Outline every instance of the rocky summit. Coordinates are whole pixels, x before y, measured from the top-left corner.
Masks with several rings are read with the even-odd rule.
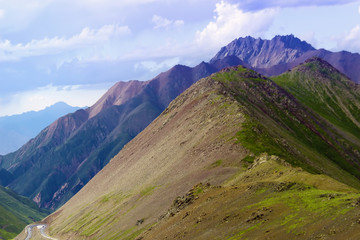
[[[319,57],[325,60],[346,75],[355,82],[360,83],[360,77],[358,73],[360,70],[360,55],[357,53],[352,53],[345,51],[333,52],[323,49],[316,49],[306,42],[299,39],[292,35],[287,35],[285,36],[276,36],[270,40],[265,40],[260,38],[256,39],[250,36],[236,39],[220,50],[209,63],[211,63],[229,56],[234,56],[238,58],[251,68],[267,76],[274,76],[283,73],[304,62],[311,57]]]

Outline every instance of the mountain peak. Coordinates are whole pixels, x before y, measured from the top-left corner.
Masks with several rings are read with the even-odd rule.
[[[294,68],[295,71],[310,71],[318,75],[326,76],[328,79],[332,79],[336,78],[335,75],[340,75],[347,79],[348,81],[352,82],[346,75],[342,73],[336,68],[328,62],[320,57],[315,56],[308,59],[302,64],[301,64]]]
[[[236,39],[226,46],[221,49],[210,62],[212,63],[231,55],[238,57],[242,61],[246,62],[255,68],[267,68],[274,65],[286,63],[290,61],[293,61],[308,51],[315,50],[311,45],[304,41],[302,41],[291,34],[283,36],[279,35],[270,40],[264,40],[260,38],[255,39],[255,38],[248,36],[244,38],[240,38]]]
[[[303,41],[296,37],[292,34],[288,35],[278,35],[274,37],[271,41],[280,41],[284,43],[284,47],[286,48],[295,49],[300,49],[301,51],[305,51],[303,52],[316,49],[311,45],[305,41]]]

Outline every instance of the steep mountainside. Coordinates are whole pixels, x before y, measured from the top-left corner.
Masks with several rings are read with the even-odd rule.
[[[11,173],[14,180],[7,185],[17,192],[30,197],[42,207],[54,209],[63,204],[77,192],[100,170],[104,167],[113,156],[118,153],[123,146],[140,132],[162,112],[174,98],[199,79],[217,71],[219,67],[230,64],[238,64],[240,61],[232,62],[231,58],[226,58],[211,65],[203,62],[194,68],[178,65],[166,72],[147,82],[133,81],[117,83],[93,106],[85,110],[81,110],[58,119],[52,124],[43,130],[40,134],[17,151],[0,158],[0,167]]]
[[[338,52],[332,52],[322,49],[315,49],[309,44],[291,35],[287,36],[277,36],[270,40],[256,39],[249,37],[236,39],[226,46],[222,48],[210,62],[212,63],[225,57],[231,56],[235,56],[246,63],[250,67],[263,74],[269,76],[273,76],[278,75],[302,63],[308,59],[315,56],[320,57],[328,62],[350,78],[355,82],[360,83],[360,75],[358,74],[360,70],[360,55],[357,53],[352,53],[344,51]]]
[[[355,239],[359,237],[358,217],[360,213],[359,202],[360,175],[359,156],[360,144],[349,137],[347,130],[343,130],[298,101],[295,97],[270,80],[252,71],[239,66],[227,69],[199,81],[174,100],[164,112],[143,131],[129,143],[77,194],[56,212],[44,220],[50,225],[50,234],[63,239],[239,239],[243,238],[260,239],[268,238],[283,239],[307,239],[331,236],[332,239]],[[314,70],[313,82],[318,72]]]
[[[32,222],[41,220],[43,218],[49,213],[39,209],[34,202],[29,199],[19,195],[12,191],[8,189],[4,188],[0,186],[0,239],[12,239],[23,230],[26,225]]]
[[[360,144],[360,133],[359,129],[360,125],[360,87],[349,79],[328,63],[320,58],[315,57],[305,61],[305,63],[273,79],[276,83],[284,88],[304,104],[310,107],[320,115],[327,119],[330,123],[339,127],[350,135],[348,138]]]
[[[17,115],[0,117],[0,154],[6,154],[17,150],[28,141],[32,138],[36,136],[39,132],[58,118],[68,113],[74,112],[80,108],[76,107],[72,107],[64,103],[59,102],[43,110],[35,112],[35,111],[25,113]]]

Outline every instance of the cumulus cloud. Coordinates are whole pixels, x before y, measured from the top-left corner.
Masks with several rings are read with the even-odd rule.
[[[8,40],[4,40],[0,41],[0,60],[4,61],[9,60],[18,60],[25,57],[48,55],[60,53],[66,51],[77,49],[87,48],[91,46],[95,46],[98,44],[103,43],[113,38],[130,34],[130,30],[128,26],[106,25],[98,29],[84,28],[80,33],[69,38],[61,37],[46,38],[39,40],[33,40],[25,44],[13,44]]]
[[[220,3],[216,4],[214,20],[209,23],[204,29],[196,33],[196,42],[201,45],[206,45],[211,48],[220,47],[226,44],[236,38],[249,35],[258,36],[265,32],[270,27],[277,12],[277,9],[268,9],[252,12],[245,12],[239,8],[239,4],[231,4],[222,0]]]
[[[338,40],[338,47],[341,49],[345,49],[349,51],[358,52],[360,52],[360,41],[359,43],[360,35],[360,25],[356,25],[355,27],[350,30],[350,31],[345,37]]]
[[[179,27],[184,25],[184,21],[182,20],[174,20],[176,21],[170,20],[168,19],[157,15],[153,15],[152,22],[154,24],[154,28],[157,29],[162,28]]]

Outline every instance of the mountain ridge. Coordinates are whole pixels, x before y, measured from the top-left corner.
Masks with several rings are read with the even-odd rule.
[[[220,50],[210,61],[210,63],[223,58],[226,56],[235,56],[246,63],[255,70],[267,76],[273,76],[278,75],[304,62],[308,59],[315,56],[322,58],[346,75],[350,77],[353,81],[359,83],[360,81],[360,77],[358,73],[360,70],[360,55],[357,53],[352,53],[345,51],[333,52],[323,49],[316,49],[309,44],[303,41],[291,34],[292,35],[280,36],[276,36],[270,40],[264,40],[260,38],[255,39],[249,36],[244,38],[240,38],[236,39]]]
[[[197,82],[178,97],[143,131],[130,142],[77,194],[56,212],[45,219],[51,235],[63,238],[91,239],[217,239],[262,238],[266,237],[300,239],[323,236],[341,239],[359,236],[359,225],[355,223],[360,210],[357,204],[360,194],[359,167],[352,165],[351,159],[359,163],[348,151],[359,152],[360,143],[355,143],[353,150],[341,148],[352,142],[347,137],[347,132],[338,131],[339,127],[331,124],[324,118],[273,81],[251,70],[239,66],[227,68]],[[352,175],[350,169],[357,173]]]
[[[11,188],[20,193],[30,197],[40,206],[53,209],[63,204],[88,182],[97,172],[103,168],[112,157],[116,155],[123,146],[140,132],[168,106],[169,102],[199,79],[217,71],[217,68],[207,63],[203,62],[193,68],[181,65],[177,65],[168,71],[160,74],[153,79],[145,82],[136,81],[122,82],[116,84],[101,98],[91,107],[87,109],[82,109],[60,118],[46,128],[35,138],[14,153],[1,157],[0,166],[10,172],[14,176],[14,180],[8,184]],[[40,185],[34,185],[33,182],[40,183]],[[222,65],[220,60],[217,65]]]

